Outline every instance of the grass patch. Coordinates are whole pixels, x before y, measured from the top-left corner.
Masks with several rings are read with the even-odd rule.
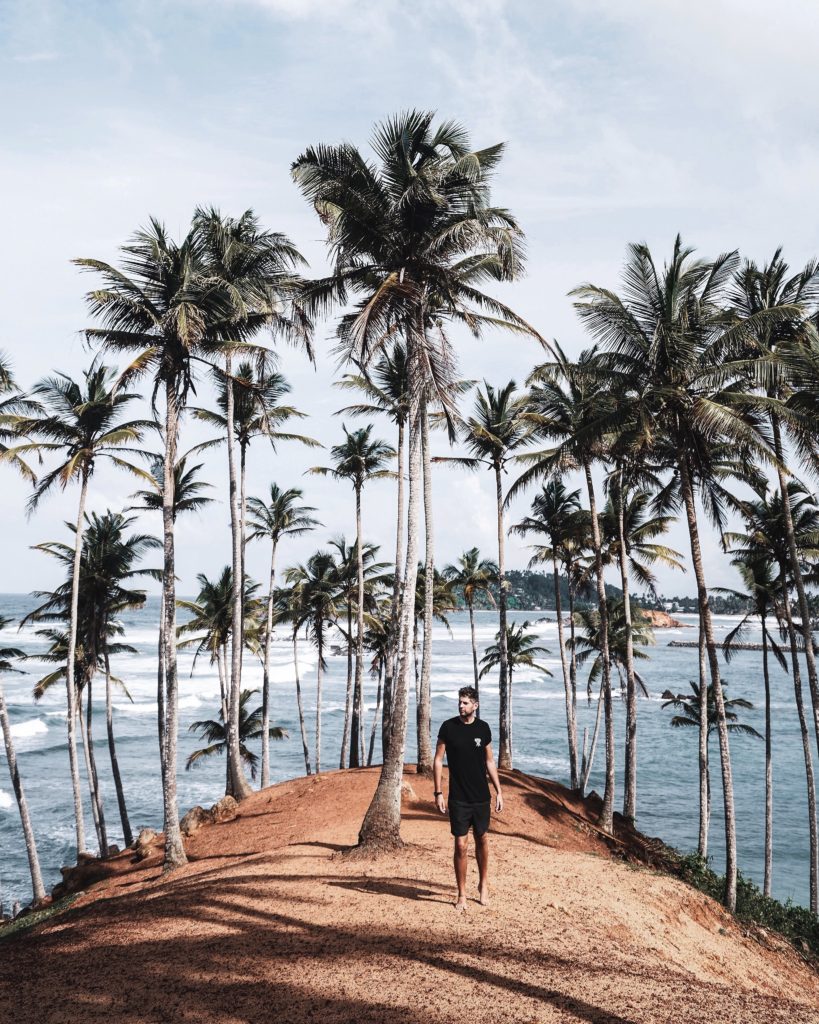
[[[38,924],[60,914],[71,906],[82,893],[72,893],[43,909],[19,917],[0,927],[0,942],[13,938],[27,931]]]
[[[790,899],[783,903],[765,895],[754,883],[738,874],[737,881],[737,901],[735,915],[738,920],[759,926],[778,933],[795,945],[800,951],[812,953],[815,957],[819,957],[819,919],[812,914],[809,909],[793,903]],[[711,869],[703,858],[695,854],[680,855],[677,862],[677,871],[684,881],[720,902],[724,899],[725,878]]]

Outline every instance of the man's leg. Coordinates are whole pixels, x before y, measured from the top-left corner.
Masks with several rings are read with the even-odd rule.
[[[465,910],[466,906],[467,849],[468,843],[468,834],[461,836],[456,836],[454,840],[454,867],[458,893],[455,905],[455,909],[459,911]]]
[[[479,872],[479,901],[481,905],[488,906],[489,902],[488,877],[489,859],[489,851],[488,832],[484,832],[483,834],[475,836],[476,854]]]

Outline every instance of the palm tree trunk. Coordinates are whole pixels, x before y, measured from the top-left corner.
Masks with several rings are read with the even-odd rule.
[[[703,860],[707,860],[708,852],[710,817],[709,729],[707,690],[707,656],[705,642],[705,633],[700,612],[699,621],[698,654],[700,698],[699,721],[699,827],[698,854]]]
[[[372,765],[379,713],[381,709],[382,693],[382,683],[384,672],[384,663],[383,660],[379,662],[378,673],[378,679],[376,703],[370,736],[367,763],[368,768]]]
[[[232,543],[232,597],[231,664],[229,698],[228,743],[228,760],[230,779],[230,794],[239,801],[248,797],[252,791],[245,776],[241,757],[239,732],[243,629],[244,582],[242,568],[242,540],[235,447],[234,406],[235,400],[232,376],[232,361],[229,351],[226,357],[226,398],[227,442],[229,477],[229,497]]]
[[[355,675],[350,747],[350,767],[360,767],[363,763],[362,739],[363,735],[363,682],[364,660],[364,578],[363,565],[361,499],[361,488],[356,487],[356,556],[357,578],[357,607]]]
[[[761,617],[763,654],[763,673],[765,697],[765,845],[763,894],[770,897],[772,881],[773,832],[773,793],[772,760],[771,709],[771,700],[768,655],[768,639],[765,613]]]
[[[569,611],[570,677],[572,697],[572,712],[576,722],[577,684],[577,666],[575,642],[575,593],[571,575],[572,566],[567,563],[567,580],[569,607]]]
[[[617,510],[619,553],[619,563],[623,596],[624,620],[626,635],[626,729],[623,816],[632,823],[636,820],[637,790],[637,691],[635,675],[632,624],[628,571],[628,553],[626,549],[624,521],[624,499],[621,469],[615,492]]]
[[[93,759],[93,753],[91,745],[92,739],[89,734],[91,725],[90,716],[83,717],[82,698],[81,691],[79,695],[80,701],[78,711],[83,748],[83,752],[88,783],[93,819],[98,846],[98,856],[103,857],[107,856],[107,839],[102,812],[102,807],[97,788],[97,776]],[[88,697],[90,697],[90,679],[86,685],[89,690]],[[89,701],[87,708],[91,706]]]
[[[2,727],[6,757],[12,784],[17,802],[26,848],[32,884],[33,903],[37,904],[46,897],[41,873],[34,834],[18,767],[3,688],[0,683],[0,727]]]
[[[713,686],[719,739],[725,825],[726,865],[725,878],[725,905],[733,912],[736,906],[737,863],[736,858],[736,829],[729,741],[721,679],[702,560],[693,490],[687,458],[681,458],[680,463],[680,482],[687,520],[693,564],[710,671]],[[707,700],[707,693],[700,698]]]
[[[216,658],[220,687],[220,700],[222,711],[222,719],[225,723],[228,718],[227,669],[227,655],[226,646],[220,645],[217,649],[216,654]]]
[[[471,593],[467,599],[467,603],[469,614],[471,643],[473,664],[474,685],[479,700],[479,671],[475,628],[474,613],[474,602]]]
[[[571,787],[575,791],[578,787],[577,738],[577,730],[572,699],[570,672],[567,655],[562,614],[562,605],[557,550],[553,545],[552,550],[553,574],[556,612],[560,653],[565,696]]]
[[[275,576],[276,543],[275,538],[272,544],[269,583],[269,589],[266,612],[262,699],[262,756],[261,779],[260,785],[262,789],[267,788],[270,784],[270,746],[269,741],[270,699],[270,661],[272,641],[274,584]]]
[[[187,862],[179,824],[177,797],[178,688],[176,632],[174,494],[175,485],[174,474],[178,437],[178,399],[174,381],[170,376],[166,382],[166,415],[163,478],[163,544],[164,660],[166,688],[165,705],[165,769],[163,775],[163,808],[165,843],[164,871],[169,872]]]
[[[161,777],[163,782],[167,763],[166,744],[167,725],[166,720],[166,689],[165,666],[165,623],[164,600],[164,587],[160,599],[160,618],[158,630],[157,661],[157,719]]]
[[[507,597],[507,591],[505,573],[505,533],[504,528],[502,483],[500,462],[494,464],[496,488],[499,588],[499,746],[498,768],[510,770],[512,766],[511,721],[511,697],[508,676]]]
[[[608,623],[608,612],[602,558],[602,547],[593,481],[590,464],[586,462],[584,467],[590,506],[590,514],[595,562],[595,573],[600,621],[600,638],[602,670],[602,682],[605,722],[606,757],[605,786],[600,822],[601,828],[609,832],[613,832],[613,812],[615,781],[615,749],[614,720],[612,702]]]
[[[240,545],[242,593],[241,612],[242,629],[240,634],[244,640],[245,631],[244,585],[246,558],[246,442],[239,444],[240,459],[239,514],[239,525]],[[240,680],[242,676],[244,652],[244,643],[241,643],[239,652],[240,666]]]
[[[431,457],[429,447],[429,432],[427,406],[424,400],[421,411],[423,493],[425,528],[425,544],[423,642],[423,649],[419,698],[416,717],[417,733],[417,774],[431,777],[433,756],[431,741],[431,680],[434,580],[434,521],[432,499]]]
[[[790,574],[796,587],[805,653],[812,707],[815,738],[819,752],[819,683],[810,615],[795,535],[792,512],[788,496],[786,472],[783,462],[783,449],[781,435],[781,427],[778,416],[772,414],[771,419],[775,451],[777,458],[777,473],[784,514],[784,520],[790,560]]]
[[[301,738],[302,742],[306,773],[308,776],[312,774],[310,762],[309,750],[302,699],[298,661],[298,624],[293,629],[293,656],[297,703]]]
[[[398,420],[397,472],[397,509],[395,559],[391,611],[390,642],[388,646],[384,677],[384,695],[382,717],[382,757],[386,756],[392,710],[396,655],[399,647],[398,640],[401,598],[402,552],[404,533],[404,469],[405,425],[403,419]]]
[[[581,772],[580,788],[581,796],[585,796],[586,790],[593,765],[599,733],[604,697],[604,686],[601,680],[601,684],[598,696],[595,721],[588,758],[587,760],[585,755],[586,737],[586,733],[584,730],[584,754]]]
[[[132,846],[133,837],[127,810],[116,750],[113,726],[113,713],[111,676],[108,649],[104,650],[104,660],[106,679],[106,723],[109,751],[118,807],[123,834],[124,847]]]
[[[350,723],[352,712],[353,690],[353,645],[352,622],[352,607],[349,593],[348,591],[346,612],[347,622],[346,649],[347,671],[346,684],[345,707],[339,768],[343,769],[347,766],[350,738]]]
[[[68,748],[74,807],[76,842],[78,855],[86,850],[80,777],[76,738],[76,716],[78,712],[78,697],[75,676],[76,642],[77,634],[80,573],[85,507],[87,495],[88,481],[87,473],[83,473],[75,534],[75,544],[72,574],[72,583],[66,673],[67,701],[68,709],[67,720]]]
[[[406,574],[401,603],[398,668],[388,740],[377,788],[363,821],[359,834],[359,846],[365,848],[385,848],[401,846],[400,825],[401,789],[405,752],[409,688],[412,654],[412,624],[414,616],[418,557],[418,524],[421,488],[421,434],[418,414],[410,422],[409,467],[409,493],[407,523]]]
[[[817,829],[816,789],[809,730],[805,713],[796,634],[792,616],[785,567],[780,566],[783,581],[782,596],[791,652],[792,670],[796,706],[799,720],[805,765],[807,792],[810,853],[809,862],[809,899],[811,912],[815,915],[819,913],[819,833]]]
[[[321,752],[321,711],[322,689],[322,654],[321,647],[318,646],[317,674],[316,679],[316,712],[315,741],[316,753],[315,757],[316,765],[316,775],[320,774]]]

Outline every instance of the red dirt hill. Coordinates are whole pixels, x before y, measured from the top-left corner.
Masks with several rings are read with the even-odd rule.
[[[205,825],[186,842],[191,864],[166,879],[160,875],[161,848],[139,863],[129,850],[103,864],[110,877],[93,884],[69,911],[0,946],[0,1021],[18,1024],[86,1024],[113,1020],[121,1024],[258,1024],[267,1020],[282,1024],[418,1024],[576,1022],[619,1024],[819,1022],[819,978],[788,945],[769,936],[752,937],[714,902],[670,876],[636,861],[651,859],[653,846],[634,833],[617,842],[601,835],[590,820],[589,806],[558,785],[516,772],[503,774],[507,808],[492,820],[492,907],[471,901],[464,915],[453,912],[449,826],[431,806],[431,783],[408,772],[402,826],[406,849],[371,861],[347,859],[340,852],[352,843],[377,780],[377,768],[294,780],[252,795],[232,821]],[[470,895],[476,895],[476,872],[470,859]]]

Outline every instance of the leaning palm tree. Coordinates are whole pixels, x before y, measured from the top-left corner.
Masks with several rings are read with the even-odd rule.
[[[248,748],[248,742],[263,737],[262,712],[261,704],[251,711],[249,706],[250,701],[259,691],[255,689],[244,689],[240,698],[240,749],[243,762],[250,771],[252,780],[256,778],[259,761],[258,755]],[[202,720],[190,723],[189,732],[199,733],[207,741],[207,746],[193,751],[187,759],[185,767],[190,770],[212,755],[224,753],[228,745],[227,730],[224,720],[222,704],[219,710],[219,720]],[[282,740],[288,738],[288,732],[280,727],[267,727],[267,739]]]
[[[87,295],[88,308],[102,326],[86,329],[87,339],[107,351],[132,353],[133,359],[122,379],[127,381],[146,374],[153,374],[153,400],[163,390],[165,406],[163,434],[164,441],[162,499],[164,563],[162,599],[165,649],[161,667],[165,675],[165,711],[162,780],[166,872],[187,862],[179,826],[176,776],[178,716],[178,687],[176,645],[174,470],[176,465],[180,416],[195,376],[194,360],[218,354],[223,342],[211,328],[230,315],[230,307],[204,271],[199,233],[191,231],[180,244],[170,240],[162,224],[152,218],[148,228],[138,231],[122,248],[122,269],[94,259],[75,260],[79,266],[100,276],[101,285]]]
[[[359,297],[356,307],[341,319],[338,331],[342,348],[362,370],[399,336],[407,346],[409,389],[409,490],[404,590],[398,634],[398,664],[390,736],[379,783],[358,837],[361,847],[400,845],[400,791],[406,735],[406,703],[411,665],[412,615],[417,571],[421,454],[421,412],[425,400],[432,392],[450,414],[453,407],[457,372],[447,327],[462,322],[476,335],[489,325],[537,334],[508,307],[481,290],[486,281],[513,280],[523,270],[522,233],[508,211],[490,206],[490,177],[503,152],[501,145],[474,152],[464,129],[452,121],[433,127],[433,113],[409,111],[376,126],[373,142],[378,164],[369,163],[352,144],[310,147],[293,163],[292,176],[327,226],[333,261],[331,276],[313,284],[307,298],[310,309],[327,309]]]
[[[19,459],[30,453],[54,453],[61,457],[59,464],[40,478],[27,505],[29,515],[34,512],[43,498],[58,485],[63,490],[71,483],[79,483],[80,491],[76,521],[71,573],[71,589],[66,668],[68,743],[78,853],[85,851],[85,843],[75,728],[77,701],[76,683],[74,675],[80,593],[80,565],[87,493],[90,480],[98,463],[106,460],[143,478],[148,475],[122,456],[143,454],[135,446],[154,423],[142,420],[123,422],[122,414],[137,395],[116,387],[114,370],[94,362],[80,383],[61,373],[43,379],[32,389],[32,398],[39,403],[40,409],[11,417],[8,422],[17,435],[28,439],[2,453],[1,459]]]
[[[0,681],[0,729],[2,729],[7,763],[22,825],[32,884],[33,903],[37,904],[46,897],[42,878],[34,833],[17,762],[7,707],[2,683]],[[17,671],[12,664],[12,660],[25,658],[24,652],[16,648],[0,648],[0,674]],[[0,630],[7,628],[11,621],[8,617],[0,616]]]
[[[448,565],[443,569],[443,575],[453,589],[460,591],[467,606],[469,614],[474,681],[476,692],[479,692],[479,672],[474,617],[475,598],[481,594],[494,605],[494,599],[491,588],[498,580],[498,566],[494,561],[481,558],[477,546],[467,550],[457,559],[457,563]]]
[[[262,699],[262,748],[261,789],[270,785],[269,743],[268,739],[270,662],[272,643],[275,596],[275,575],[276,557],[279,543],[283,537],[302,536],[321,523],[310,514],[316,511],[315,507],[298,504],[304,493],[296,487],[282,491],[277,484],[272,483],[265,500],[251,496],[246,503],[249,514],[247,540],[268,540],[271,545],[270,569],[264,633],[264,653]]]
[[[536,424],[531,412],[528,393],[517,393],[515,382],[511,381],[503,387],[497,389],[484,382],[484,389],[477,392],[473,414],[464,421],[460,435],[469,455],[465,457],[440,459],[471,470],[489,469],[494,475],[496,501],[499,583],[499,705],[499,768],[512,768],[510,723],[512,714],[506,650],[507,624],[507,584],[505,576],[505,543],[503,475],[507,472],[507,465],[520,449],[530,443],[533,438]]]
[[[769,651],[773,654],[782,669],[787,672],[787,662],[777,640],[768,627],[769,618],[778,614],[778,589],[776,567],[773,558],[758,551],[751,553],[746,552],[731,561],[738,572],[745,589],[741,591],[716,587],[717,592],[734,596],[744,603],[749,609],[740,621],[725,637],[724,646],[725,658],[728,662],[745,636],[752,617],[759,618],[762,638],[762,655],[765,704],[765,823],[763,894],[771,897],[773,854],[773,771],[772,748],[771,695],[769,663]]]
[[[537,644],[537,634],[529,629],[530,625],[528,620],[518,624],[507,624],[505,642],[501,643],[500,633],[497,634],[495,643],[487,647],[481,660],[481,677],[498,668],[505,658],[507,662],[508,686],[511,693],[514,672],[521,667],[533,668],[547,676],[552,677],[551,671],[536,660],[540,655],[549,654],[549,650]],[[508,722],[510,755],[512,743],[513,717],[510,702],[510,709]]]
[[[241,618],[243,600],[244,560],[242,529],[242,512],[236,461],[236,421],[233,355],[254,348],[259,362],[260,388],[255,388],[257,396],[270,382],[264,366],[270,354],[250,342],[262,328],[267,327],[310,348],[311,325],[304,319],[295,301],[301,285],[296,270],[306,262],[291,241],[284,235],[262,230],[254,213],[248,210],[238,218],[223,217],[216,209],[197,209],[194,219],[194,229],[199,238],[205,271],[225,306],[225,315],[210,325],[211,334],[223,343],[224,361],[226,446],[228,459],[233,581],[234,587],[228,734],[228,760],[232,795],[241,800],[251,792],[244,775],[239,747],[239,712],[243,630]]]
[[[552,567],[558,635],[565,696],[571,787],[576,790],[579,786],[576,711],[576,691],[573,685],[572,667],[577,663],[572,643],[570,665],[564,631],[560,578],[561,553],[565,553],[579,519],[586,518],[580,504],[579,490],[569,491],[560,479],[551,479],[544,484],[541,493],[533,499],[530,515],[512,527],[510,531],[523,536],[533,533],[546,535],[548,545],[536,546],[530,565],[551,561]],[[575,617],[571,611],[572,638]]]
[[[332,448],[330,453],[333,465],[329,467],[313,467],[308,471],[313,474],[330,475],[336,479],[350,481],[354,491],[356,523],[357,617],[355,675],[351,722],[350,767],[361,767],[361,755],[359,737],[362,727],[364,652],[364,564],[362,550],[362,526],[361,501],[363,488],[367,482],[394,476],[393,471],[386,468],[395,457],[396,453],[387,443],[372,437],[373,425],[351,432],[344,427],[345,441]]]
[[[399,340],[394,343],[391,349],[383,351],[372,366],[357,374],[345,374],[337,384],[339,388],[361,392],[364,401],[338,410],[337,415],[371,416],[377,414],[386,415],[397,427],[396,507],[396,538],[391,611],[391,627],[388,633],[389,642],[393,645],[384,666],[384,711],[382,721],[382,740],[388,735],[391,715],[396,651],[395,646],[398,634],[400,589],[403,572],[402,552],[405,524],[405,477],[404,473],[407,421],[410,408],[409,369],[406,345]]]
[[[735,818],[729,736],[724,717],[721,679],[700,542],[696,494],[706,498],[713,478],[710,463],[715,446],[728,444],[749,463],[753,455],[770,461],[774,456],[763,435],[758,404],[748,402],[743,371],[731,368],[730,360],[761,327],[793,319],[794,307],[773,307],[745,317],[728,309],[727,287],[739,261],[736,253],[725,254],[711,262],[695,259],[677,236],[670,261],[658,271],[647,245],[630,245],[623,275],[623,296],[587,283],[574,291],[577,312],[590,333],[606,348],[606,368],[619,374],[622,394],[639,410],[639,442],[657,465],[674,468],[686,517],[708,663],[716,700],[726,837],[725,901],[730,910],[735,908],[737,871]]]

